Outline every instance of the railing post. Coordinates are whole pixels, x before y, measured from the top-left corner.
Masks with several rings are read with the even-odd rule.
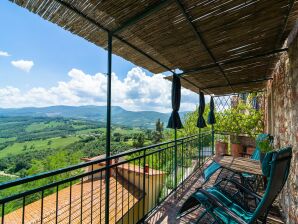
[[[108,58],[107,79],[107,114],[106,135],[106,160],[105,187],[105,223],[108,224],[109,222],[109,211],[110,191],[110,157],[111,137],[111,88],[112,58],[112,35],[109,31],[108,36]]]
[[[184,167],[184,141],[182,138],[181,145],[181,158],[182,156],[181,161],[182,166],[181,164],[182,176],[182,188],[184,188],[184,177],[185,173],[183,172],[185,172]]]
[[[175,147],[174,156],[175,172],[175,181],[174,179],[175,183],[174,181],[175,188],[176,190],[178,183],[178,171],[177,156],[177,128],[174,129],[175,137]]]
[[[214,139],[215,135],[214,137],[215,134],[214,129],[214,125],[212,124],[211,136],[212,140],[212,157],[214,154],[214,149],[215,148],[214,145],[215,147],[214,142],[215,144]]]
[[[199,159],[198,157],[199,162],[199,166],[201,166],[201,128],[199,128],[199,137],[198,142],[199,140],[198,149],[198,155]]]
[[[145,199],[146,195],[146,149],[144,149],[143,154],[143,216],[141,220],[143,224],[144,222],[145,224],[145,219],[146,211],[145,213],[146,205],[145,207],[146,203]],[[149,177],[148,180],[149,182]]]

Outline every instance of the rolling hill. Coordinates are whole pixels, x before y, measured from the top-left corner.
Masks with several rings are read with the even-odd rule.
[[[22,116],[41,117],[58,117],[73,118],[93,120],[97,120],[101,122],[106,122],[106,106],[52,106],[50,107],[46,107],[38,108],[34,107],[20,108],[0,108],[0,116],[7,117],[18,117]],[[153,111],[128,111],[118,106],[112,106],[112,123],[116,125],[120,125],[125,126],[132,127],[153,128],[157,119],[161,119],[162,123],[163,121],[166,127],[170,114],[168,113],[161,113]],[[181,112],[180,114],[182,119],[186,112]]]

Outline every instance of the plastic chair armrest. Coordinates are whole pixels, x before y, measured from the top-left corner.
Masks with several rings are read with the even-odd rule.
[[[234,213],[228,209],[218,201],[218,200],[215,196],[211,194],[207,191],[203,189],[198,190],[202,193],[206,196],[207,196],[211,204],[212,205],[216,207],[220,207],[223,211],[227,213],[228,215],[239,223],[242,224],[247,224],[247,223]]]

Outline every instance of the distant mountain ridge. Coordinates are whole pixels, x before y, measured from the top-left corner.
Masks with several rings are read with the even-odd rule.
[[[11,117],[16,116],[47,117],[61,117],[83,119],[93,120],[97,120],[102,122],[106,122],[106,106],[52,106],[48,107],[44,107],[38,108],[34,107],[18,108],[0,108],[0,116],[7,116]],[[126,126],[131,127],[136,127],[153,128],[157,119],[161,119],[162,122],[166,125],[170,116],[170,113],[163,113],[152,111],[129,111],[122,108],[118,106],[112,106],[112,123],[114,124]],[[181,118],[183,118],[186,112],[180,112]]]

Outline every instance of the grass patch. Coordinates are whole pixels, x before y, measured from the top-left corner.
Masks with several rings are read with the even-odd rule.
[[[51,138],[43,140],[38,140],[28,141],[20,143],[15,143],[12,145],[5,148],[1,151],[0,152],[0,158],[3,158],[9,155],[16,155],[21,154],[26,152],[35,151],[46,150],[44,149],[52,148],[57,149],[62,148],[66,146],[79,140],[79,137],[73,136],[68,136],[70,137],[61,138],[59,137],[55,138]]]
[[[49,122],[39,122],[33,123],[27,126],[25,130],[28,132],[40,131],[45,129],[48,128],[54,128],[64,125],[64,122],[58,121],[51,121]]]
[[[10,137],[12,138],[0,138],[0,144],[3,143],[13,141],[17,140],[16,139],[15,137]]]

